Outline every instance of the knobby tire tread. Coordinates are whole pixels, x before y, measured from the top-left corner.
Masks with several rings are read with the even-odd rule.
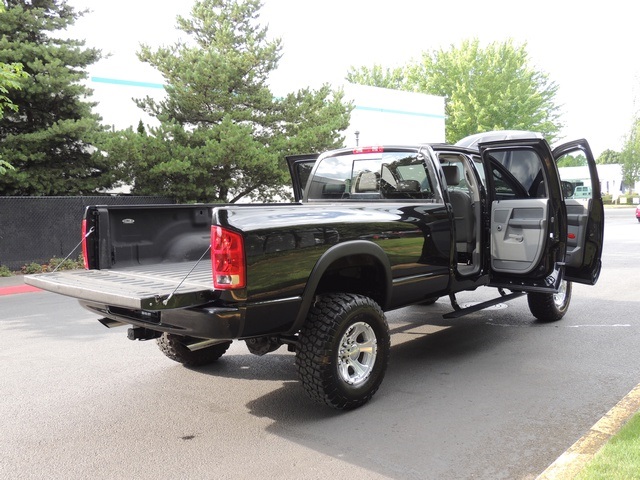
[[[350,294],[331,294],[320,297],[310,311],[300,336],[300,345],[296,357],[296,367],[305,392],[315,403],[324,404],[336,409],[347,410],[354,409],[368,402],[378,389],[384,375],[389,357],[390,344],[388,327],[382,309],[371,299],[362,295]],[[382,320],[382,334],[377,335],[378,351],[376,362],[380,362],[375,378],[372,378],[372,386],[359,398],[347,398],[340,389],[334,378],[331,362],[336,353],[331,350],[331,345],[343,327],[342,319],[354,308],[373,308],[375,312]]]
[[[186,366],[194,367],[208,365],[218,360],[229,348],[231,341],[218,344],[194,351],[189,350],[183,342],[184,338],[180,336],[165,333],[156,340],[159,349],[169,358]]]

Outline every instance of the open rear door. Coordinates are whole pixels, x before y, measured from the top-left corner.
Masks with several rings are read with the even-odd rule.
[[[604,221],[604,210],[598,174],[594,157],[586,140],[579,140],[559,146],[553,150],[553,154],[559,165],[567,164],[576,166],[558,169],[565,188],[564,196],[568,219],[568,229],[565,280],[593,285],[597,282],[601,268],[601,257],[603,245]]]
[[[319,154],[304,154],[302,155],[295,155],[287,156],[286,158],[292,179],[292,183],[295,201],[299,201],[302,200],[308,178]]]
[[[485,265],[489,268],[491,286],[502,287],[517,291],[557,292],[563,278],[567,233],[567,220],[558,171],[549,145],[542,139],[526,139],[484,143],[479,145],[485,172],[488,202],[487,211],[489,215],[489,239],[490,251],[485,252]]]

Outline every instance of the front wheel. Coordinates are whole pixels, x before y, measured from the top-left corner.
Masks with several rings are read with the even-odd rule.
[[[337,409],[347,410],[356,408],[368,402],[378,389],[385,375],[390,353],[390,339],[388,326],[383,312],[376,302],[365,296],[353,294],[332,294],[320,297],[310,311],[305,324],[300,334],[300,344],[296,354],[296,365],[299,377],[307,394],[315,401]]]
[[[531,313],[539,320],[543,322],[553,322],[562,319],[565,314],[568,310],[571,298],[572,290],[572,283],[568,281],[563,280],[557,293],[552,294],[542,293],[528,293],[528,303]]]
[[[190,350],[187,346],[187,342],[196,340],[174,334],[163,333],[156,341],[159,348],[167,357],[175,361],[191,367],[202,366],[210,364],[218,360],[227,350],[232,342],[226,341],[218,343],[196,350]]]

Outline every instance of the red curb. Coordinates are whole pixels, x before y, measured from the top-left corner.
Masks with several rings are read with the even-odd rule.
[[[41,289],[28,285],[17,285],[19,286],[1,287],[0,290],[0,296],[7,295],[35,292],[42,291]]]

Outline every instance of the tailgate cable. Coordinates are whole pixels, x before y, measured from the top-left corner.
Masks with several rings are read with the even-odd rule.
[[[90,234],[94,232],[95,228],[96,227],[91,227],[89,231],[83,236],[81,240],[65,258],[60,262],[58,264],[55,268],[51,273],[55,273],[70,257],[75,251],[79,248],[86,238],[88,238]]]
[[[190,270],[183,278],[172,292],[166,299],[162,301],[163,305],[167,305],[169,301],[174,295],[177,291],[182,285],[188,277],[195,269],[205,256],[211,249],[211,244],[208,247],[198,260]]]

